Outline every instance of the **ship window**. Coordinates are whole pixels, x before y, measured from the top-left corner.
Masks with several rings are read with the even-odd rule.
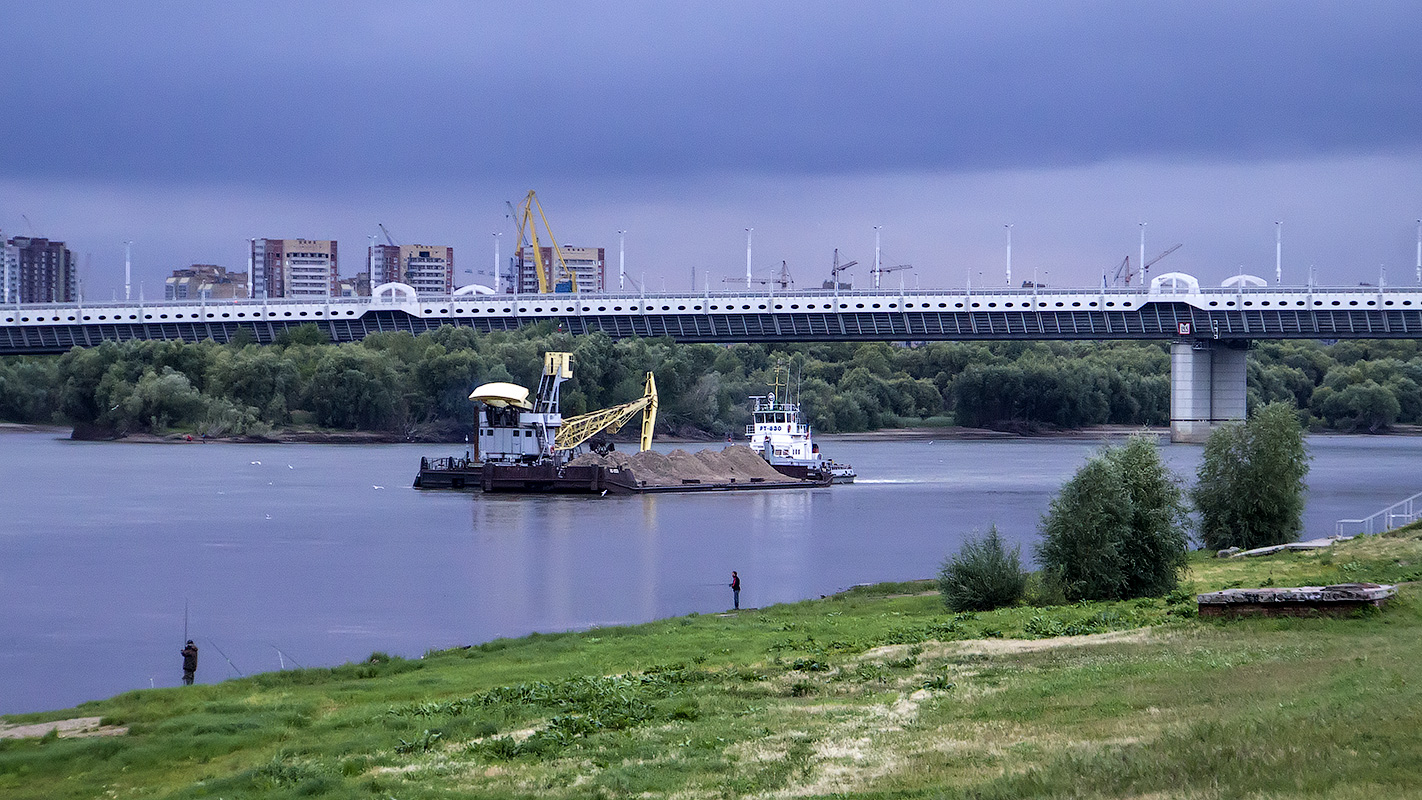
[[[525,437],[531,438],[533,434],[534,433],[530,430],[526,430],[524,433]]]

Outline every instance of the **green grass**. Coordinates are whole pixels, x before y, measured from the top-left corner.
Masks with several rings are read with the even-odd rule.
[[[1422,567],[1422,528],[1341,544],[1328,551],[1223,561],[1196,554],[1183,589],[1168,598],[951,614],[924,581],[861,587],[829,598],[729,615],[695,615],[636,626],[501,640],[410,660],[377,655],[368,663],[263,674],[220,684],[133,692],[66,711],[11,718],[8,723],[93,715],[130,729],[119,737],[0,740],[0,796],[7,798],[130,797],[161,798],[738,797],[749,796],[960,797],[1396,797],[1422,794],[1422,740],[1415,728],[1422,704],[1422,597],[1409,585],[1386,611],[1341,619],[1199,620],[1194,615],[1193,593],[1233,585],[1284,585],[1415,578]]]

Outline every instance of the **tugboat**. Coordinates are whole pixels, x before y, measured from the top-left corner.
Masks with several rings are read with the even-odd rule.
[[[827,480],[835,484],[852,484],[857,476],[851,465],[837,463],[821,456],[818,445],[813,442],[811,428],[805,421],[798,402],[778,398],[775,390],[780,390],[782,398],[786,395],[788,370],[781,364],[774,369],[772,392],[764,396],[754,396],[753,424],[746,427],[751,447],[779,472],[789,477],[813,480]]]

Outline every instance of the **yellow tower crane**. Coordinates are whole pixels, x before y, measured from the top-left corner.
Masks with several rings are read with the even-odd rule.
[[[517,213],[521,246],[531,246],[541,294],[556,291],[578,292],[576,273],[567,267],[561,249],[553,235],[543,210],[534,190],[530,190]],[[552,263],[544,264],[534,211],[535,207],[551,246]]]

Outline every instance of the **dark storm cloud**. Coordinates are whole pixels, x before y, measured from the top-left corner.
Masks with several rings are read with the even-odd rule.
[[[1204,2],[1160,3],[639,3],[459,4],[174,4],[33,4],[10,11],[3,99],[11,113],[0,149],[3,177],[341,187],[418,179],[452,184],[556,176],[583,177],[735,173],[800,175],[1057,167],[1125,158],[1239,160],[1422,150],[1422,49],[1416,46],[1422,10],[1415,2],[1343,4]]]

